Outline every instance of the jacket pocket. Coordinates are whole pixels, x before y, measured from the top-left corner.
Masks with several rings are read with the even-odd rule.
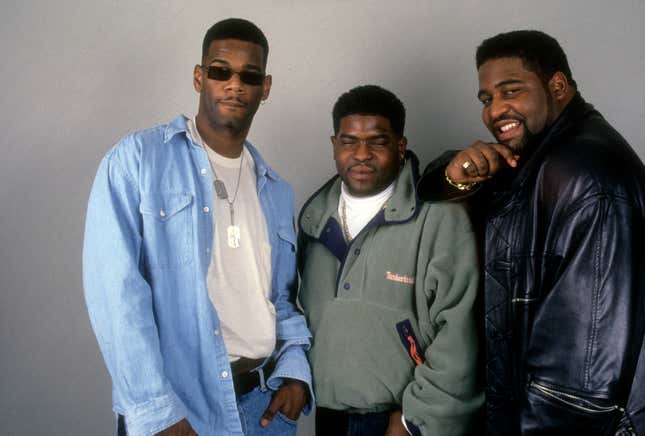
[[[541,383],[535,381],[531,381],[529,389],[532,389],[540,395],[547,397],[560,403],[564,406],[580,411],[588,413],[603,413],[612,412],[621,409],[618,405],[602,405],[596,402],[571,394],[560,391]]]
[[[142,215],[143,225],[143,241],[144,259],[149,268],[172,268],[182,266],[190,263],[192,258],[192,241],[193,237],[192,210],[191,206],[194,197],[190,194],[178,193],[151,193],[142,195],[139,211]]]
[[[423,357],[424,351],[415,334],[409,319],[396,323],[396,329],[399,334],[399,337],[409,357],[415,365],[421,365],[425,362]]]
[[[569,434],[585,434],[606,435],[615,433],[620,417],[624,415],[624,410],[619,406],[603,400],[586,398],[559,390],[545,383],[532,380],[529,385],[527,395],[528,404],[522,420],[522,426],[526,434],[548,434],[552,435]]]

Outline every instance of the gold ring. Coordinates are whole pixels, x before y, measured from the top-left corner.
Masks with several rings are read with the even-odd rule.
[[[471,166],[471,162],[469,161],[467,161],[462,164],[462,168],[467,169]]]

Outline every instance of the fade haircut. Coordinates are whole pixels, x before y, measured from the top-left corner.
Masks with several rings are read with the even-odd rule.
[[[204,37],[202,47],[202,59],[206,58],[212,41],[216,40],[233,39],[254,43],[262,47],[264,54],[264,66],[266,66],[269,50],[268,42],[263,32],[253,23],[247,20],[238,18],[229,18],[216,23],[209,28]]]
[[[476,51],[476,63],[478,68],[488,60],[506,57],[517,57],[521,59],[526,69],[535,73],[545,85],[557,71],[562,72],[573,87],[577,87],[572,75],[565,53],[556,39],[540,31],[534,30],[516,30],[494,36],[483,41]]]
[[[365,115],[379,115],[389,120],[393,130],[398,136],[403,136],[405,121],[405,108],[402,102],[391,92],[381,87],[374,85],[363,85],[354,88],[340,96],[334,105],[332,113],[334,132],[337,135],[341,119],[347,116],[356,114]]]

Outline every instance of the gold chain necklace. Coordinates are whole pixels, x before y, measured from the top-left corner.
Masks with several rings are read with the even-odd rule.
[[[341,214],[342,228],[344,236],[347,242],[351,242],[352,238],[350,234],[347,222],[346,209],[346,204],[344,198],[343,199],[341,195]]]
[[[351,236],[349,231],[346,209],[346,203],[344,199],[341,194],[340,200],[341,202],[341,218],[343,234],[347,243],[351,242],[353,238]],[[380,209],[387,209],[387,204],[389,200],[393,195],[391,194],[385,201]]]

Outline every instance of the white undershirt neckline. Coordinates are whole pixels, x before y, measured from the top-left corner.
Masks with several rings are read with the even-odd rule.
[[[396,182],[394,180],[390,185],[380,192],[371,196],[362,197],[353,196],[349,191],[345,183],[341,182],[341,193],[339,197],[338,214],[341,220],[346,219],[345,225],[350,237],[353,238],[360,233],[360,232],[383,207],[387,200],[392,196]],[[345,206],[345,214],[342,209],[343,202]]]

